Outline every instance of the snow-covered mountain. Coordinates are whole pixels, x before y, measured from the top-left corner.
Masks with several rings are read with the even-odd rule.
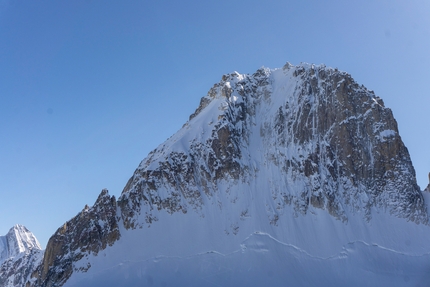
[[[294,67],[288,64],[279,70],[261,69],[251,76],[235,73],[224,76],[221,82],[213,87],[181,130],[154,151],[142,162],[125,188],[119,202],[124,220],[127,226],[141,225],[152,218],[153,209],[162,209],[171,213],[192,210],[199,212],[207,200],[220,202],[219,196],[237,197],[242,183],[247,190],[261,181],[265,196],[264,200],[269,206],[267,214],[275,225],[285,205],[293,206],[295,215],[306,214],[310,206],[324,209],[339,220],[347,221],[350,214],[360,213],[367,221],[372,217],[372,210],[386,210],[392,214],[417,222],[427,223],[428,218],[420,190],[416,183],[415,174],[408,152],[400,137],[395,120],[390,109],[384,107],[383,101],[372,92],[354,82],[350,75],[324,66],[304,65]],[[135,214],[142,213],[142,208],[148,220],[134,220]]]
[[[282,69],[261,68],[251,75],[235,73],[223,76],[221,81],[213,86],[181,129],[144,159],[126,185],[118,201],[104,189],[93,206],[87,206],[75,217],[63,225],[49,240],[42,263],[35,270],[36,281],[29,282],[30,286],[260,286],[412,286],[429,282],[430,255],[428,215],[423,195],[416,182],[415,173],[408,152],[401,139],[392,113],[374,93],[356,83],[349,74],[331,68],[306,64],[295,66],[287,63]]]
[[[37,239],[25,226],[16,224],[18,225],[13,226],[5,236],[0,236],[0,286],[4,287],[15,286],[25,286],[26,282],[31,282],[36,279],[31,277],[32,273],[41,262],[43,256],[43,252]]]
[[[29,251],[34,248],[41,250],[40,245],[36,238],[25,226],[17,224],[18,225],[13,226],[5,236],[0,236],[0,263],[7,259]]]

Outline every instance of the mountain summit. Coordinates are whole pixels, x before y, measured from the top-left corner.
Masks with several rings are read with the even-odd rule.
[[[288,63],[281,69],[260,68],[253,75],[234,73],[223,76],[221,81],[211,88],[189,120],[179,131],[153,151],[139,165],[117,200],[104,189],[92,207],[86,206],[80,213],[57,230],[48,243],[43,260],[34,272],[34,279],[29,286],[233,286],[364,286],[400,286],[428,282],[429,252],[425,238],[430,235],[427,210],[423,195],[416,182],[414,169],[392,113],[373,92],[356,83],[349,74],[321,65],[302,64],[295,66]]]
[[[5,236],[0,236],[0,263],[7,259],[18,255],[21,253],[25,253],[30,251],[33,249],[41,249],[40,245],[34,234],[29,231],[25,226],[17,224],[18,225],[13,226]]]

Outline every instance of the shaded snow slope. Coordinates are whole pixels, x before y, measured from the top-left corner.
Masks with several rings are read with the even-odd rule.
[[[261,68],[251,75],[235,73],[223,76],[201,100],[199,107],[181,129],[144,159],[126,185],[118,201],[103,190],[93,207],[87,207],[60,228],[49,241],[43,262],[37,269],[38,279],[32,286],[180,286],[262,286],[344,286],[415,286],[428,281],[430,247],[426,244],[430,234],[426,204],[417,184],[408,151],[402,142],[393,114],[374,93],[356,83],[349,74],[331,68],[306,64],[295,66],[287,63],[282,69]]]

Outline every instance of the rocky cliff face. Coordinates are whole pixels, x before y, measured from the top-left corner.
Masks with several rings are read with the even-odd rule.
[[[422,195],[416,183],[415,174],[408,152],[402,141],[391,111],[373,92],[357,84],[349,74],[323,66],[307,65],[294,66],[288,63],[281,69],[260,69],[250,76],[237,73],[222,76],[222,81],[213,86],[183,128],[152,152],[141,163],[126,185],[118,201],[103,191],[92,208],[88,207],[58,230],[50,239],[42,262],[34,273],[37,278],[31,286],[62,286],[74,272],[86,272],[92,265],[75,264],[86,256],[95,255],[121,238],[121,231],[163,224],[159,217],[166,213],[172,215],[193,213],[205,218],[210,207],[212,215],[240,203],[240,208],[231,211],[226,219],[224,233],[236,235],[239,231],[239,223],[254,216],[264,219],[269,226],[283,226],[286,216],[306,216],[311,208],[322,210],[346,224],[352,215],[362,217],[363,221],[371,221],[374,212],[384,212],[420,224],[428,224],[428,216]],[[264,216],[257,214],[257,205],[262,205]],[[264,199],[257,202],[255,198]]]

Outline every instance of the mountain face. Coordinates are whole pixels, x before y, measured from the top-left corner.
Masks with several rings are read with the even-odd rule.
[[[257,177],[263,177],[271,183],[266,192],[272,196],[275,210],[282,210],[284,205],[293,205],[295,214],[306,214],[310,205],[327,210],[333,216],[343,221],[348,221],[348,214],[363,213],[366,220],[370,220],[372,208],[387,210],[393,215],[417,222],[427,223],[428,218],[420,190],[416,183],[415,174],[407,149],[401,140],[395,120],[390,109],[384,107],[383,101],[372,92],[354,82],[348,74],[322,66],[306,65],[295,67],[289,64],[278,70],[261,69],[251,76],[234,73],[223,77],[222,81],[211,89],[189,121],[177,134],[150,154],[140,165],[128,183],[119,199],[123,219],[127,227],[146,223],[135,221],[135,214],[141,214],[143,209],[150,224],[153,209],[163,209],[170,213],[201,209],[206,197],[211,199],[219,193],[219,183],[224,182],[232,189],[239,182],[252,182]],[[275,224],[279,213],[273,210],[269,216]]]
[[[19,225],[14,225],[5,236],[0,236],[0,286],[8,287],[11,286],[25,286],[26,282],[30,282],[36,280],[32,277],[32,273],[40,263],[43,256],[43,251],[42,251],[39,243],[36,238],[25,226]]]
[[[349,74],[331,68],[306,64],[295,66],[287,63],[282,69],[261,68],[251,75],[235,73],[223,76],[221,81],[213,86],[181,129],[142,161],[126,185],[118,201],[104,189],[93,206],[87,207],[56,231],[48,243],[43,260],[34,272],[37,280],[29,282],[29,286],[200,286],[207,285],[232,286],[286,286],[340,286],[355,282],[356,286],[402,286],[425,282],[430,259],[425,237],[430,234],[427,210],[423,195],[416,182],[414,169],[392,113],[374,93],[356,83]]]

